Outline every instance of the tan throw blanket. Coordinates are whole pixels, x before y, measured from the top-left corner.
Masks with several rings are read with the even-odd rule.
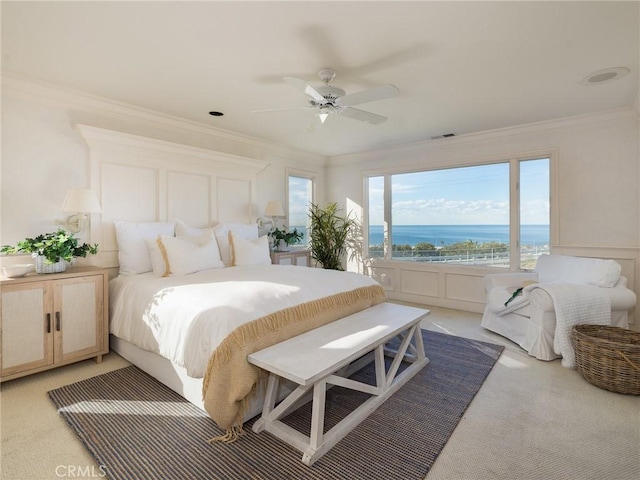
[[[383,288],[378,284],[340,293],[275,312],[242,325],[229,334],[211,355],[203,383],[203,396],[205,409],[216,423],[228,432],[225,441],[233,441],[240,431],[247,403],[259,380],[261,370],[247,361],[247,355],[341,318],[386,301],[386,295]]]

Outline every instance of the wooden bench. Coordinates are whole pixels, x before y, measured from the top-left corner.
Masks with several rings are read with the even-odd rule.
[[[254,423],[253,430],[257,433],[265,430],[303,452],[302,461],[309,466],[330,449],[427,364],[419,322],[429,314],[428,310],[389,303],[383,303],[328,324],[252,354],[248,355],[248,361],[270,373],[261,418]],[[371,394],[368,399],[328,431],[324,433],[324,416],[327,384],[339,386]],[[312,414],[310,436],[306,436],[279,420],[307,402],[312,391]],[[373,360],[376,373],[376,386],[352,380],[347,377]],[[276,406],[276,400],[282,377],[293,382],[299,386]],[[386,344],[396,337],[400,337],[400,346],[394,351],[385,348]],[[411,362],[409,366],[397,373],[403,360]],[[385,356],[394,357],[388,369],[385,364]]]

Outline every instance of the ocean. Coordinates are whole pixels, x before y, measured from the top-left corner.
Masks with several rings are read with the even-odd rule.
[[[436,247],[471,240],[482,243],[494,241],[509,244],[509,225],[399,225],[393,227],[393,245],[414,245],[421,242],[430,242]],[[549,225],[521,225],[521,245],[536,246],[548,245],[550,241],[549,230]],[[369,245],[381,245],[383,241],[383,225],[374,225],[370,227]]]
[[[393,227],[393,245],[415,245],[421,242],[428,242],[437,247],[471,240],[480,243],[492,241],[509,244],[509,225],[399,225]],[[523,225],[521,235],[521,246],[542,246],[550,244],[549,225]],[[383,245],[383,225],[372,225],[370,229],[369,245]],[[290,229],[296,228],[306,234],[306,228],[302,226],[291,226]]]

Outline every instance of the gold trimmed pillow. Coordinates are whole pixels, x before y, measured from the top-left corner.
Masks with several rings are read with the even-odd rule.
[[[160,238],[160,234],[155,238],[150,238],[145,240],[147,245],[148,250],[151,261],[152,269],[153,274],[157,276],[168,276],[169,272],[167,268],[166,252]]]
[[[161,276],[166,276],[170,274],[180,276],[189,274],[204,270],[224,267],[215,238],[204,244],[199,243],[195,243],[185,238],[160,235],[157,242],[158,249],[163,258],[163,262],[165,265]]]
[[[214,233],[219,249],[222,260],[227,267],[233,265],[231,258],[230,232],[233,232],[236,238],[241,238],[247,240],[253,240],[258,238],[258,229],[257,224],[226,223],[218,225],[212,229]]]

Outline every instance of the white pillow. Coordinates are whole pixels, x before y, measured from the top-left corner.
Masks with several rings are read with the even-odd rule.
[[[213,230],[210,228],[200,228],[192,227],[180,220],[176,220],[176,224],[175,231],[176,237],[185,237],[194,242],[201,244],[208,243],[211,238],[215,238],[213,234]]]
[[[196,236],[203,233],[204,231],[209,229],[200,228],[192,227],[188,225],[183,221],[178,219],[179,220],[175,220],[175,235],[179,237],[180,236]]]
[[[165,254],[164,258],[165,262],[165,268],[162,276],[165,276],[169,273],[175,275],[180,276],[208,269],[219,268],[225,267],[220,257],[216,242],[212,238],[208,243],[202,244],[198,244],[184,238],[161,235],[159,249],[161,253],[164,247]]]
[[[232,265],[231,258],[231,252],[229,242],[229,232],[232,232],[239,238],[247,240],[258,239],[258,228],[257,224],[227,223],[229,224],[221,224],[213,228],[213,230],[220,252],[221,258],[225,265],[228,266]]]
[[[232,262],[232,266],[252,265],[271,264],[268,236],[265,235],[255,239],[249,240],[244,239],[237,235],[231,230],[229,234],[230,239]]]
[[[562,255],[553,255],[545,254],[539,256],[537,261],[535,270],[538,274],[539,283],[562,282],[593,285],[603,287],[613,287],[619,279],[621,272],[621,268],[620,264],[613,260]]]
[[[114,222],[118,247],[118,259],[120,268],[119,273],[122,275],[133,275],[152,271],[152,267],[150,255],[146,242],[146,238],[154,240],[160,235],[165,235],[172,236],[176,225],[172,222],[160,222],[140,223],[117,221]]]

